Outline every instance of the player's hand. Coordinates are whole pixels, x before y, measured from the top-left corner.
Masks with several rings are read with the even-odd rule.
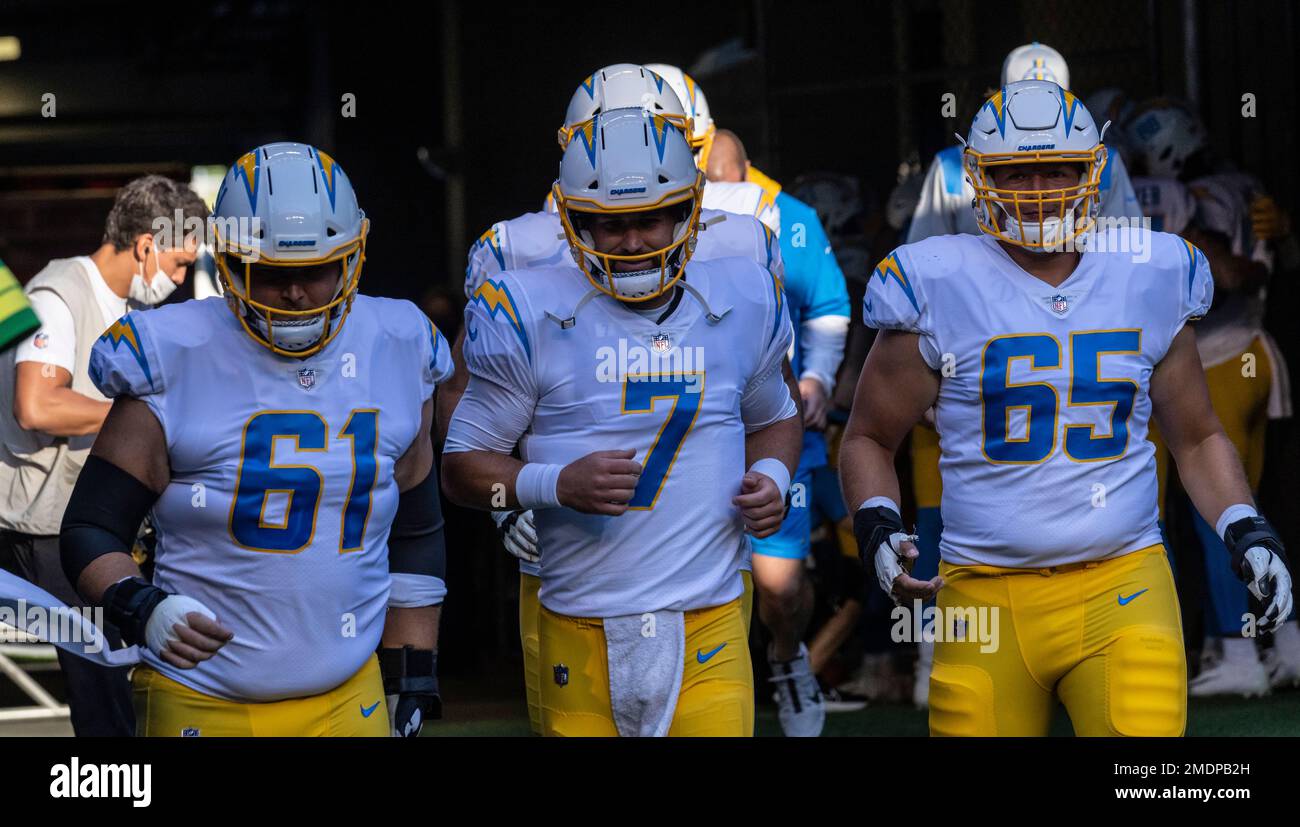
[[[180,669],[191,669],[211,657],[233,638],[233,632],[220,625],[211,610],[194,599],[178,595],[171,595],[156,606],[149,618],[145,630],[146,644],[149,650],[166,662]]]
[[[804,422],[805,428],[818,431],[825,430],[829,410],[827,393],[820,381],[812,378],[800,379],[798,384],[804,407]]]
[[[560,472],[557,482],[557,497],[562,505],[583,513],[616,516],[624,514],[633,495],[642,469],[640,464],[634,461],[635,450],[618,450],[596,451],[570,463]]]
[[[503,545],[509,553],[526,562],[536,564],[540,559],[540,551],[534,521],[534,512],[530,509],[523,511],[504,511],[492,512],[491,516],[503,534]]]
[[[408,645],[401,647],[380,647],[378,656],[390,726],[390,734],[394,737],[411,738],[419,736],[425,722],[442,718],[442,704],[437,679],[437,656],[433,650],[421,650]]]
[[[1267,241],[1275,241],[1290,235],[1291,230],[1289,215],[1270,197],[1262,194],[1255,196],[1250,205],[1250,216],[1252,233],[1256,239]]]
[[[777,533],[783,520],[785,509],[784,500],[776,483],[765,474],[751,471],[745,474],[742,480],[741,493],[733,499],[733,505],[741,509],[747,531],[758,539]]]
[[[1269,549],[1261,546],[1253,546],[1244,553],[1243,569],[1249,568],[1247,588],[1265,607],[1265,615],[1257,624],[1260,631],[1274,631],[1290,616],[1293,601],[1292,590],[1292,580],[1288,569],[1283,559]]]
[[[935,596],[943,584],[942,576],[937,576],[927,582],[911,577],[910,573],[920,552],[915,545],[916,536],[897,531],[878,546],[875,557],[875,565],[878,581],[882,589],[890,595],[896,605],[902,605],[904,601],[926,600]]]

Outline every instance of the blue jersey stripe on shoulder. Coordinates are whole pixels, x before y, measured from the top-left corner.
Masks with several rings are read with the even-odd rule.
[[[940,151],[936,156],[939,160],[944,179],[945,191],[950,195],[960,196],[963,191],[963,185],[964,173],[962,167],[962,148],[958,146],[951,146]]]

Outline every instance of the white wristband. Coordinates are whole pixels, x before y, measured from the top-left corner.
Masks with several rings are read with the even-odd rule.
[[[1216,532],[1220,539],[1224,537],[1227,527],[1238,520],[1258,516],[1258,512],[1252,505],[1244,504],[1236,504],[1226,508],[1217,521],[1215,527]]]
[[[525,510],[543,508],[560,507],[557,490],[558,478],[564,466],[557,464],[527,463],[520,470],[515,482],[515,492],[521,508]]]
[[[784,462],[775,458],[767,457],[754,462],[748,470],[752,472],[764,474],[774,481],[779,490],[782,500],[787,496],[791,483],[790,473]]]
[[[858,510],[866,508],[885,507],[889,508],[895,513],[901,515],[901,511],[898,505],[888,497],[878,496],[867,499],[860,505]]]

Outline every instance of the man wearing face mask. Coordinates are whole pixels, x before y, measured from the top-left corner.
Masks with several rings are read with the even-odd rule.
[[[53,260],[24,287],[42,327],[0,358],[0,565],[29,580],[70,605],[81,605],[60,564],[58,537],[61,520],[80,470],[111,405],[91,381],[87,368],[92,345],[109,326],[128,311],[160,303],[175,290],[196,258],[196,239],[183,246],[155,234],[157,219],[206,219],[208,209],[188,186],[153,174],[129,182],[118,193],[106,221],[102,244],[91,255]],[[73,729],[78,736],[133,735],[134,719],[125,668],[109,669],[58,650],[66,682]],[[120,645],[115,628],[108,630],[109,639]]]

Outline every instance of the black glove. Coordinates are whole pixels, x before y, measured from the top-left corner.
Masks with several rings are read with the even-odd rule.
[[[882,543],[886,543],[894,533],[905,532],[901,517],[898,513],[884,506],[861,508],[854,514],[853,529],[861,561],[869,570],[874,569],[876,553]]]
[[[442,718],[442,706],[436,675],[436,652],[429,650],[417,650],[410,646],[399,648],[381,648],[378,652],[389,714],[391,730],[394,737],[418,737],[426,720],[436,720]]]

